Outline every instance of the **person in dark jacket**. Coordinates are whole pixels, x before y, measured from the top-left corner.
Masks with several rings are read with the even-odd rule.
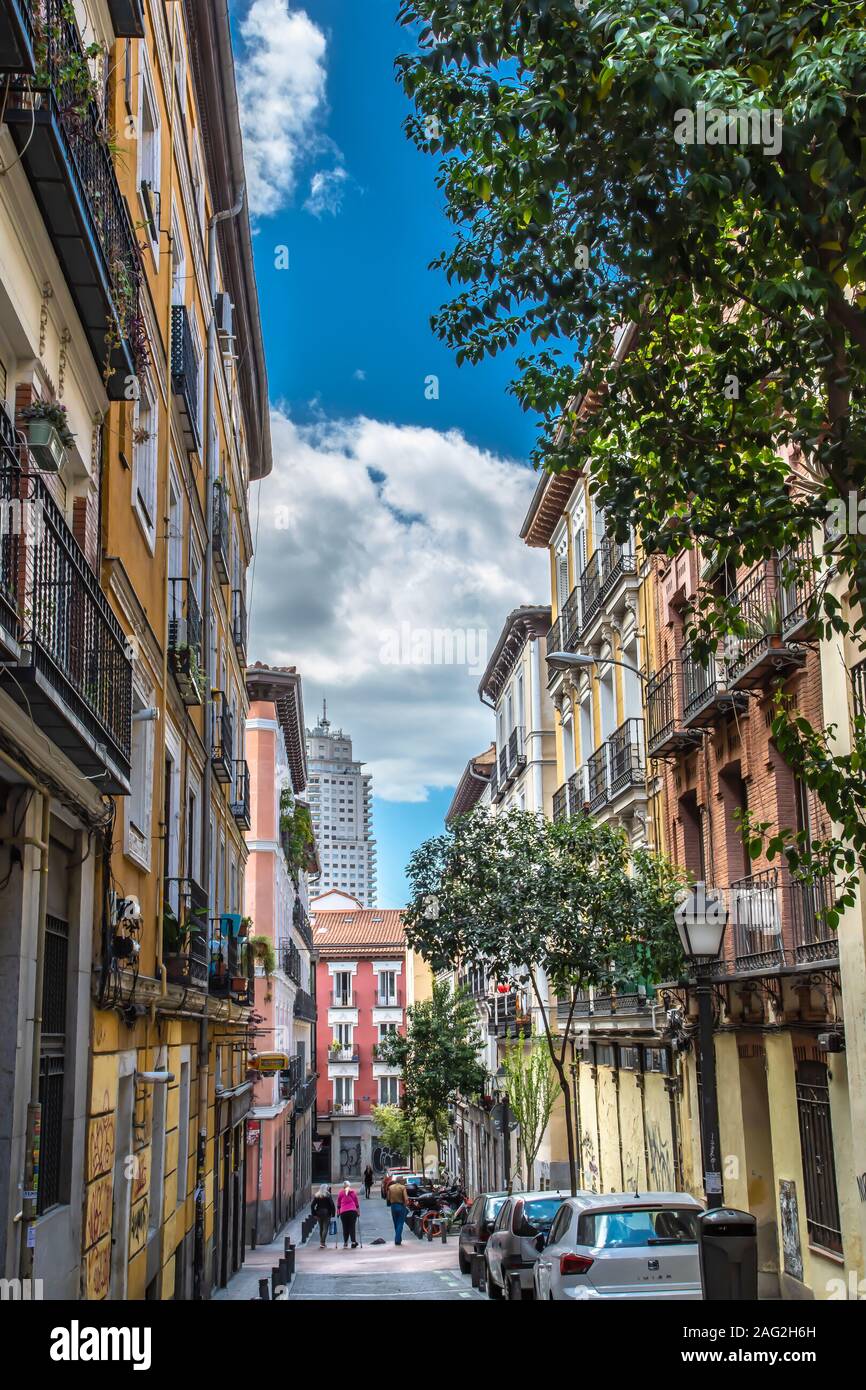
[[[368,1163],[364,1170],[363,1179],[366,1199],[369,1199],[374,1178],[373,1170],[370,1164]]]
[[[336,1207],[328,1188],[323,1185],[319,1189],[311,1204],[311,1210],[318,1223],[320,1238],[320,1248],[325,1248],[330,1223],[336,1216]]]

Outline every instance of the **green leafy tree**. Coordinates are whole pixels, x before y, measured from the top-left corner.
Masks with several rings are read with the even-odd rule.
[[[566,1069],[570,1026],[579,992],[591,985],[604,990],[640,970],[646,984],[679,975],[683,961],[674,922],[674,908],[681,881],[664,860],[643,850],[630,852],[623,832],[585,816],[554,824],[534,813],[514,809],[494,817],[482,809],[455,821],[443,834],[428,840],[413,853],[407,869],[412,895],[404,916],[409,944],[438,970],[466,962],[483,962],[494,979],[531,990],[564,1104],[572,1192],[577,1190],[571,1095]],[[558,1032],[556,1015],[551,1015],[545,979],[569,1006],[565,1030]]]
[[[483,1041],[478,1032],[476,1015],[471,999],[461,991],[454,991],[446,984],[434,983],[431,998],[408,1007],[406,1032],[387,1034],[379,1045],[379,1058],[400,1069],[404,1088],[406,1109],[433,1137],[438,1155],[447,1127],[446,1108],[459,1094],[474,1094],[484,1089],[485,1073],[477,1058]]]
[[[866,526],[846,526],[849,499],[866,481],[866,3],[742,3],[738,0],[579,0],[401,0],[400,19],[416,31],[420,47],[398,60],[399,75],[416,108],[407,128],[419,147],[440,157],[437,179],[456,232],[438,261],[454,291],[432,322],[460,363],[518,346],[517,399],[542,419],[536,462],[551,471],[584,470],[620,541],[634,526],[648,551],[670,555],[691,546],[739,567],[782,555],[782,583],[811,588],[815,631],[866,641]],[[791,763],[830,811],[843,810],[842,833],[811,847],[807,837],[782,836],[796,868],[854,876],[866,861],[866,735],[855,728],[853,759],[835,756],[778,705]],[[707,593],[693,616],[696,657],[705,658],[723,634],[747,635],[743,615],[724,595]],[[850,602],[843,606],[811,551],[812,534],[831,517],[825,551]],[[628,324],[628,351],[616,335]]]
[[[504,1054],[505,1085],[510,1108],[518,1122],[518,1170],[525,1169],[524,1186],[531,1187],[533,1166],[554,1106],[557,1091],[556,1076],[545,1039],[534,1032],[527,1046],[522,1038],[507,1043]]]
[[[416,1155],[420,1155],[422,1163],[424,1151],[430,1132],[427,1122],[420,1116],[411,1112],[404,1106],[385,1105],[374,1106],[372,1112],[379,1141],[393,1151],[406,1157],[411,1163]],[[443,1124],[448,1122],[443,1115]]]

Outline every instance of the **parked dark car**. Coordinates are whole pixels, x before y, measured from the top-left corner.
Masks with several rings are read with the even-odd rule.
[[[506,1191],[483,1193],[475,1198],[469,1210],[469,1214],[460,1231],[458,1250],[458,1259],[460,1271],[465,1274],[470,1272],[470,1261],[472,1253],[483,1251],[492,1230],[498,1212],[509,1195]]]

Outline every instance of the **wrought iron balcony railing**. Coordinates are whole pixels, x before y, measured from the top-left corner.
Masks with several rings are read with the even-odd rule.
[[[310,922],[309,916],[299,899],[296,897],[293,908],[293,925],[308,948],[313,948],[312,928]]]
[[[328,1048],[328,1061],[332,1063],[358,1063],[360,1059],[360,1050],[358,1044],[353,1044],[344,1046]]]
[[[398,1008],[402,1007],[402,991],[398,988],[391,991],[386,991],[378,990],[376,996],[375,1003],[375,1007],[382,1008]]]
[[[807,538],[798,545],[780,554],[778,562],[779,601],[783,635],[789,639],[802,632],[812,622],[815,593],[815,575],[814,552],[811,538]]]
[[[581,592],[579,585],[571,593],[562,608],[546,639],[546,650],[548,656],[557,651],[573,651],[578,643],[582,626],[580,610]],[[551,671],[549,675],[549,681],[553,681],[558,673]]]
[[[628,787],[643,786],[645,782],[645,762],[643,752],[643,720],[639,718],[629,718],[610,737],[608,745],[609,797],[613,800]]]
[[[349,1117],[353,1117],[359,1113],[355,1102],[343,1102],[335,1100],[331,1102],[331,1114],[336,1116]]]
[[[201,615],[197,596],[190,578],[172,577],[169,581],[168,635],[167,640],[169,663],[184,704],[189,707],[202,704],[206,679],[201,666],[202,644]]]
[[[168,981],[183,987],[207,991],[209,986],[208,898],[204,889],[191,877],[165,879],[164,896],[166,916],[174,915],[174,925],[167,920],[163,923],[162,958]]]
[[[302,978],[302,965],[300,953],[294,943],[290,941],[281,941],[279,958],[281,968],[286,975],[297,984],[300,985]]]
[[[728,639],[730,658],[728,665],[730,681],[736,689],[748,689],[760,684],[765,675],[783,673],[791,667],[803,664],[804,656],[800,646],[791,646],[783,634],[783,617],[776,562],[757,563],[728,595],[728,601],[737,609],[744,631]]]
[[[245,594],[243,589],[233,589],[232,594],[232,637],[241,665],[245,664],[247,647],[247,615]]]
[[[231,916],[211,918],[209,990],[212,994],[231,998],[236,1004],[247,1005],[253,1003],[255,982],[254,960],[246,942],[234,933]]]
[[[687,642],[682,651],[683,689],[683,718],[685,726],[702,727],[712,724],[718,717],[729,714],[732,709],[743,709],[748,697],[743,693],[734,691],[729,673],[730,656],[711,654],[705,663],[699,662],[694,653],[693,645]]]
[[[599,611],[601,605],[603,581],[602,564],[602,550],[598,547],[593,553],[583,570],[580,580],[582,619],[582,630],[586,628]]]
[[[569,814],[568,797],[568,787],[566,782],[556,790],[553,795],[552,816],[554,822],[558,822],[566,820]]]
[[[279,1086],[281,1099],[290,1100],[295,1096],[302,1083],[302,1074],[303,1060],[298,1054],[289,1058],[289,1067],[279,1073]]]
[[[220,582],[226,585],[229,581],[230,543],[229,516],[229,501],[227,485],[221,478],[214,481],[212,504],[212,544],[214,563]]]
[[[248,763],[243,759],[235,760],[230,807],[232,815],[239,828],[246,830],[251,829],[250,792],[250,777]]]
[[[646,735],[647,753],[651,757],[673,754],[696,743],[700,738],[700,734],[686,728],[683,722],[683,675],[681,663],[671,659],[646,681]]]
[[[128,793],[131,769],[132,667],[127,640],[84,554],[41,476],[20,468],[14,452],[4,441],[0,447],[0,505],[4,511],[0,542],[0,642],[15,667],[14,678],[3,682],[9,696],[101,791],[119,796]]]
[[[139,299],[142,271],[140,251],[114,169],[106,112],[97,105],[97,84],[89,80],[88,58],[68,0],[41,0],[38,25],[32,3],[13,6],[18,20],[24,19],[36,67],[11,76],[4,114],[96,362],[102,372],[110,399],[127,400],[130,383],[148,355]]]
[[[301,1113],[309,1109],[314,1104],[316,1097],[317,1081],[317,1077],[314,1072],[313,1074],[308,1075],[298,1092],[295,1103],[295,1108],[296,1112]]]
[[[295,996],[293,1012],[295,1017],[306,1021],[315,1022],[317,1017],[316,1001],[307,991],[298,990]]]
[[[232,714],[227,704],[225,694],[221,691],[214,691],[212,709],[212,738],[211,759],[215,778],[225,786],[232,781],[233,752],[233,723]]]
[[[199,366],[191,327],[189,311],[184,305],[173,305],[171,311],[171,366],[172,390],[177,400],[185,445],[189,453],[197,453],[201,447],[200,399],[199,392]]]

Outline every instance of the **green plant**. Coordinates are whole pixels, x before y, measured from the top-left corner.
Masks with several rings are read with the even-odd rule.
[[[41,400],[37,400],[25,407],[18,413],[21,419],[27,421],[47,420],[57,431],[64,447],[71,447],[75,442],[75,436],[69,428],[66,407],[58,402]]]
[[[276,969],[276,955],[273,942],[270,938],[264,935],[247,938],[249,948],[252,953],[253,959],[257,961],[262,965],[265,976],[269,979]]]
[[[170,904],[166,903],[163,908],[162,929],[162,948],[164,956],[182,954],[186,949],[190,932],[190,924],[179,920]]]
[[[506,1043],[503,1059],[505,1074],[505,1085],[510,1107],[519,1125],[518,1148],[518,1171],[523,1164],[525,1170],[525,1186],[532,1186],[533,1165],[553,1109],[556,1095],[556,1078],[546,1041],[541,1035],[534,1033],[525,1045],[522,1039]]]

